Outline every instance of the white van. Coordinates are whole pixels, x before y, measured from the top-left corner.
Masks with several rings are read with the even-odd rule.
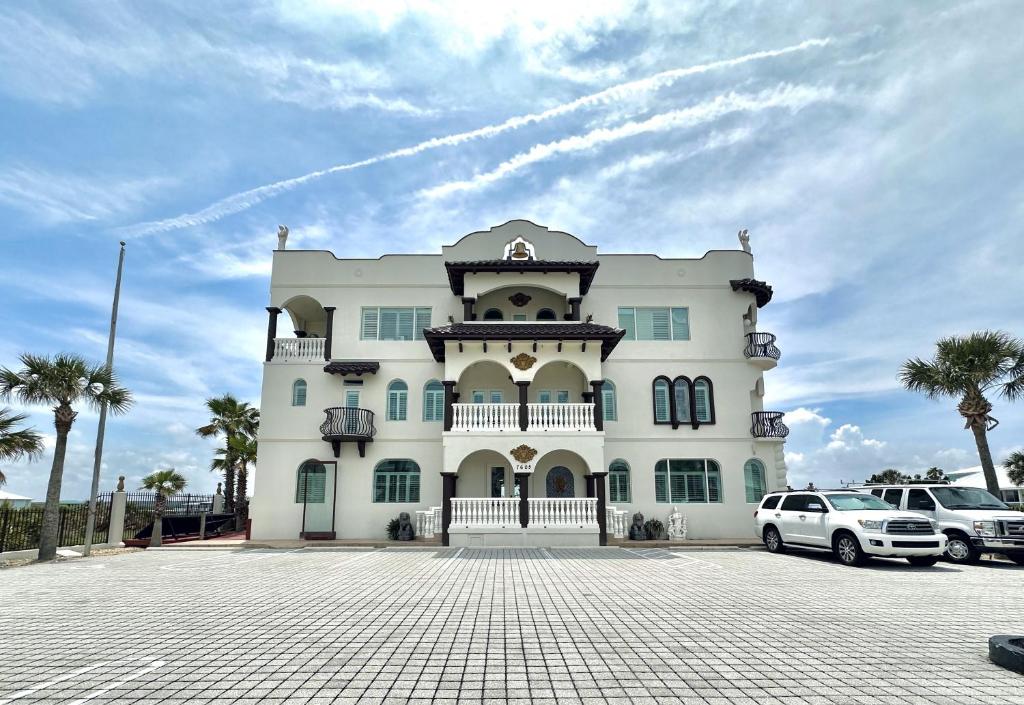
[[[1024,565],[1024,512],[1015,511],[984,489],[943,484],[925,484],[911,483],[899,485],[861,485],[846,488],[873,494],[897,508],[921,514],[937,522],[941,530],[948,538],[946,557],[954,563],[976,563],[982,553],[996,553],[1004,555],[1019,565]]]

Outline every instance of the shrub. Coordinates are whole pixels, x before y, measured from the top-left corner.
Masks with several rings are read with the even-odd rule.
[[[399,522],[400,521],[396,518],[389,521],[386,528],[386,532],[389,539],[394,541],[398,539]]]
[[[646,534],[648,540],[659,540],[665,538],[665,528],[663,523],[657,519],[650,519],[645,522],[644,527]]]

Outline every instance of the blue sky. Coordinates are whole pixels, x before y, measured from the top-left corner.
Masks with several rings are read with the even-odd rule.
[[[573,233],[605,252],[646,251],[685,257],[737,246],[736,231],[750,229],[758,275],[775,285],[775,299],[761,314],[759,328],[777,333],[784,360],[767,378],[768,406],[789,411],[788,457],[792,484],[859,479],[890,465],[910,470],[977,465],[973,442],[949,402],[932,402],[899,390],[895,372],[908,355],[930,355],[935,338],[992,326],[1024,335],[1019,279],[1024,259],[1024,119],[1022,8],[1014,2],[919,3],[517,2],[499,10],[496,3],[282,2],[15,4],[0,6],[0,252],[3,258],[0,365],[15,366],[18,353],[75,350],[100,361],[104,353],[118,239],[128,240],[128,255],[115,364],[138,400],[133,412],[109,423],[102,487],[170,464],[187,474],[195,491],[211,491],[217,480],[207,469],[214,443],[194,437],[205,397],[228,392],[258,402],[270,260],[278,222],[291,227],[290,246],[332,249],[338,256],[375,256],[387,252],[436,252],[465,233],[520,217]],[[83,410],[71,434],[64,497],[87,493],[97,417]],[[998,457],[1024,444],[1024,406],[995,402],[1000,425],[989,437]],[[50,457],[38,463],[4,466],[10,492],[42,497]],[[52,435],[52,415],[35,408],[34,426]]]

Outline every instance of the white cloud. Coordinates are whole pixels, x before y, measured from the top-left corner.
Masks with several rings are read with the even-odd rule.
[[[786,412],[785,422],[788,426],[792,426],[802,424],[816,424],[823,427],[829,426],[832,422],[832,420],[820,414],[821,408],[810,409],[802,407]]]

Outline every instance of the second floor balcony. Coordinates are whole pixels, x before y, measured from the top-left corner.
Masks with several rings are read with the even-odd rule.
[[[591,402],[578,403],[528,403],[522,406],[517,403],[460,403],[452,405],[452,432],[501,432],[572,431],[598,431],[595,421],[595,404]],[[521,415],[525,410],[525,424]]]
[[[340,457],[340,443],[345,442],[356,442],[361,457],[365,456],[365,443],[373,441],[376,431],[374,424],[374,414],[371,410],[352,407],[331,407],[325,409],[326,419],[320,428],[323,440],[331,443],[335,457]]]
[[[777,339],[774,334],[765,332],[755,332],[746,334],[747,343],[744,349],[744,356],[752,363],[765,370],[774,368],[782,353],[775,344]]]
[[[277,362],[324,362],[326,358],[326,339],[318,337],[306,337],[302,338],[273,338],[273,348],[272,361]]]
[[[789,433],[789,429],[782,421],[784,414],[783,412],[768,411],[760,411],[751,413],[752,422],[751,433],[755,438],[785,439]]]

